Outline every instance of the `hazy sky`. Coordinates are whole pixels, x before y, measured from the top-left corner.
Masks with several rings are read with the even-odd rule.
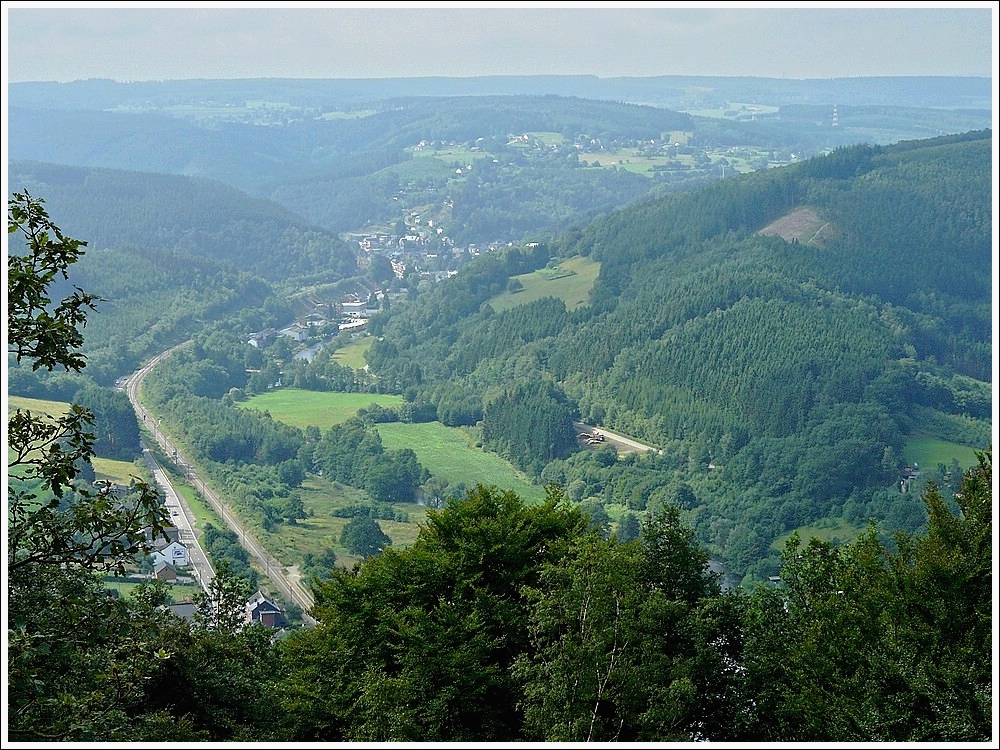
[[[755,8],[744,3],[509,3],[52,3],[4,2],[7,81],[72,80],[98,77],[120,80],[267,77],[356,78],[553,74],[590,74],[599,76],[724,75],[812,78],[851,76],[944,75],[990,76],[995,66],[997,3],[772,3]]]

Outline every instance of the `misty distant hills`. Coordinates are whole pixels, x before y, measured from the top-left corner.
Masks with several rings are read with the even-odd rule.
[[[193,80],[126,82],[96,79],[66,83],[44,82],[14,83],[8,87],[11,108],[107,109],[122,106],[145,106],[162,107],[185,102],[210,99],[221,103],[240,104],[247,99],[284,102],[301,107],[354,107],[388,99],[411,96],[527,96],[550,95],[647,104],[676,109],[722,105],[729,100],[779,106],[789,104],[827,104],[878,105],[989,109],[992,101],[992,82],[989,78],[916,76],[815,79],[685,76],[615,77],[541,75],[537,76],[432,77],[374,79],[291,79]]]
[[[989,127],[990,81],[976,78],[886,78],[801,81],[783,79],[668,77],[599,79],[585,75],[455,79],[313,80],[205,80],[119,83],[101,80],[14,84],[9,87],[8,139],[10,159],[208,178],[273,201],[331,233],[356,232],[367,226],[391,227],[406,219],[401,204],[443,206],[459,196],[445,230],[458,244],[516,241],[562,230],[643,197],[699,186],[734,172],[786,163],[855,143],[889,143]],[[437,159],[415,159],[426,145],[441,152]],[[484,156],[471,179],[465,168]]]

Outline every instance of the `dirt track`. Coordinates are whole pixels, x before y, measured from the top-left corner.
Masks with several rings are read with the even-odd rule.
[[[654,446],[646,445],[620,434],[612,432],[602,427],[598,427],[581,423],[574,423],[574,427],[578,434],[586,432],[596,435],[602,435],[605,439],[604,443],[600,443],[589,445],[582,439],[580,440],[581,444],[591,448],[601,444],[610,444],[614,446],[619,453],[639,452],[654,451],[659,450]]]

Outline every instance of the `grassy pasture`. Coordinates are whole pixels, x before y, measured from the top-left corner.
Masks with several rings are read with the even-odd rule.
[[[339,424],[356,415],[358,410],[376,403],[384,407],[399,407],[403,402],[402,396],[362,393],[341,393],[309,391],[288,388],[273,391],[255,396],[240,404],[240,407],[269,412],[274,419],[289,425],[302,428],[312,425],[326,430],[333,425]]]
[[[43,415],[55,418],[60,417],[68,411],[70,405],[66,402],[44,400],[32,398],[15,396],[8,396],[8,402],[7,407],[9,415],[17,410],[28,411],[37,417]],[[8,475],[16,478],[23,477],[23,466]],[[8,463],[16,458],[12,454],[8,454]]]
[[[177,603],[192,600],[194,596],[202,591],[201,587],[195,584],[167,584],[165,588],[169,595],[172,602]],[[105,580],[104,583],[105,588],[117,591],[122,598],[128,598],[140,586],[145,584],[138,582],[129,582]]]
[[[355,340],[346,346],[339,349],[333,354],[333,359],[339,364],[357,370],[363,369],[366,364],[364,354],[370,349],[376,339],[371,336],[364,336]]]
[[[579,161],[588,165],[598,162],[601,168],[616,167],[647,176],[652,173],[652,167],[670,161],[664,157],[648,157],[639,155],[635,149],[621,149],[614,151],[586,152],[579,152]]]
[[[407,423],[388,423],[376,425],[384,446],[388,450],[407,448],[413,449],[420,463],[434,475],[453,483],[462,483],[469,487],[480,484],[513,491],[527,502],[541,501],[544,497],[544,489],[532,484],[528,478],[497,455],[485,452],[470,444],[466,433],[460,429],[447,427],[438,422],[413,424]]]
[[[327,481],[321,477],[309,477],[298,491],[310,516],[293,524],[278,524],[269,532],[257,531],[258,537],[265,546],[283,562],[301,564],[306,552],[319,556],[329,547],[335,551],[340,566],[349,568],[361,558],[350,554],[339,542],[341,532],[350,519],[332,516],[334,510],[356,504],[368,505],[370,501],[363,491]],[[393,506],[409,516],[406,522],[378,520],[379,525],[392,540],[395,548],[403,548],[413,544],[426,517],[426,508],[415,504],[398,503]]]
[[[97,480],[104,480],[121,485],[129,485],[133,476],[139,476],[140,472],[136,465],[130,462],[97,457],[93,457],[92,462]]]
[[[903,450],[903,459],[911,464],[916,463],[922,468],[934,468],[940,463],[947,465],[951,464],[952,459],[956,459],[963,469],[978,465],[978,461],[975,455],[975,449],[967,446],[930,436],[918,436],[908,440]]]
[[[18,409],[25,411],[29,411],[36,415],[41,414],[46,414],[55,417],[65,414],[69,408],[68,402],[44,400],[32,398],[16,396],[8,396],[8,414]]]
[[[413,147],[405,149],[416,159],[425,158],[432,158],[442,162],[449,167],[456,162],[460,163],[464,171],[465,166],[488,157],[492,159],[492,155],[484,151],[473,151],[460,145],[443,148],[419,148]]]
[[[798,531],[801,542],[805,544],[814,537],[827,542],[836,540],[841,543],[852,542],[865,527],[856,526],[839,517],[822,519],[811,524],[800,527],[794,531]],[[789,532],[775,539],[770,546],[772,550],[780,552],[793,532]]]
[[[515,293],[505,291],[488,301],[495,311],[499,312],[546,297],[555,297],[562,300],[570,310],[586,305],[589,300],[589,295],[600,269],[600,264],[586,257],[578,256],[561,262],[556,269],[547,268],[514,277],[523,284],[523,289]]]
[[[379,173],[390,173],[398,174],[401,180],[444,179],[454,175],[454,168],[440,159],[436,159],[432,153],[415,152],[411,159],[390,166],[383,169]]]
[[[545,490],[530,483],[528,479],[499,457],[471,446],[464,431],[435,422],[419,424],[395,423],[379,424],[377,428],[387,450],[412,448],[420,461],[431,473],[453,483],[461,482],[470,487],[477,483],[512,490],[528,502],[541,501]],[[366,505],[370,502],[365,492],[328,481],[321,477],[309,477],[298,490],[309,516],[293,524],[278,524],[269,532],[257,532],[263,544],[280,559],[289,563],[301,563],[306,552],[319,555],[329,547],[336,552],[339,565],[349,567],[358,560],[339,544],[340,534],[349,519],[333,516],[333,510],[355,504]],[[398,405],[402,398],[375,394],[322,393],[285,389],[251,399],[252,408],[267,409],[276,420],[301,427],[316,423],[319,410],[325,410],[322,428],[343,421],[374,401],[386,406]],[[392,538],[394,547],[403,548],[412,544],[426,518],[426,507],[401,503],[393,506],[409,516],[406,522],[379,520],[382,530]]]
[[[541,141],[548,146],[562,144],[565,140],[563,134],[555,132],[539,132],[531,134],[537,139]]]
[[[376,114],[376,110],[370,109],[365,110],[343,111],[329,112],[321,114],[320,119],[327,120],[339,120],[365,118]]]

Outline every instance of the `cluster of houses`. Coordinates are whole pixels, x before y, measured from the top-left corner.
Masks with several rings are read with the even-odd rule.
[[[903,469],[897,481],[897,485],[900,493],[908,493],[909,491],[911,482],[915,479],[920,476],[919,466],[914,463],[913,466],[908,466]]]
[[[183,572],[190,566],[191,562],[188,548],[179,541],[179,530],[173,525],[164,528],[165,537],[161,537],[155,545],[152,553],[153,571],[148,577],[169,584],[193,583],[195,579]],[[247,623],[259,623],[270,628],[281,629],[287,626],[286,614],[282,608],[258,590],[246,601],[245,614]],[[168,609],[177,616],[192,621],[198,606],[189,600],[168,605]]]
[[[246,624],[257,623],[278,630],[284,629],[288,623],[284,610],[258,590],[247,601],[245,607]],[[192,622],[199,607],[194,602],[185,601],[167,605],[167,609],[176,616]]]
[[[286,337],[297,343],[302,342],[314,335],[318,329],[327,327],[335,322],[339,331],[355,331],[365,327],[370,317],[379,311],[378,307],[372,307],[376,295],[364,299],[352,294],[333,305],[318,303],[314,305],[313,312],[299,318],[294,323],[281,329],[269,328],[249,335],[247,341],[249,345],[260,348],[266,347],[279,337]]]

